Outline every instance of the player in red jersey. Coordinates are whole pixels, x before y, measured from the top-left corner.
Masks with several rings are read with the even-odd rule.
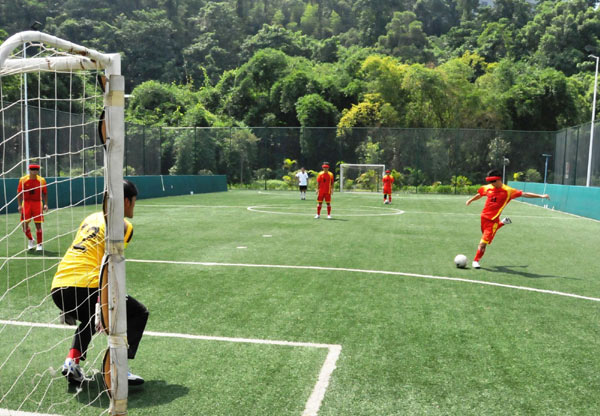
[[[326,161],[322,166],[323,170],[317,176],[317,189],[318,195],[317,200],[318,204],[317,209],[317,214],[315,215],[315,219],[320,218],[321,209],[323,200],[325,200],[327,207],[327,218],[331,220],[331,196],[333,192],[334,182],[334,177],[333,173],[329,172],[329,165]]]
[[[392,185],[394,181],[394,177],[391,175],[391,171],[390,170],[386,170],[384,175],[382,179],[383,185],[383,200],[384,204],[391,204],[392,198]]]
[[[21,220],[24,232],[28,240],[28,249],[36,248],[36,251],[43,251],[42,243],[43,239],[42,224],[44,220],[43,212],[48,210],[47,202],[48,198],[47,194],[46,181],[43,177],[39,176],[40,165],[36,164],[29,164],[29,174],[20,178],[17,190],[18,208],[21,215]],[[29,227],[29,222],[33,219],[36,229],[37,248]]]
[[[512,199],[520,197],[549,199],[549,194],[542,195],[533,193],[525,192],[515,189],[503,184],[501,174],[498,170],[490,170],[486,179],[489,184],[479,188],[478,193],[466,202],[467,207],[472,202],[486,196],[487,198],[481,214],[481,226],[482,236],[475,256],[472,265],[473,268],[480,269],[479,261],[484,255],[487,245],[491,244],[499,228],[513,222],[507,217],[501,220],[499,219],[502,211],[505,207]]]

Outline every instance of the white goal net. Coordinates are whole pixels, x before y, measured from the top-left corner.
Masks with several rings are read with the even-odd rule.
[[[125,270],[123,254],[123,153],[124,127],[123,116],[124,82],[120,72],[120,55],[104,54],[40,32],[28,31],[11,36],[0,45],[0,166],[1,172],[0,201],[0,351],[0,414],[127,414],[127,366],[125,304]],[[51,284],[58,263],[72,241],[81,221],[89,214],[104,210],[106,220],[106,243],[110,313],[106,318],[110,337],[95,337],[81,366],[88,376],[85,383],[69,387],[60,370],[77,327],[64,325],[59,318],[59,311],[51,296]],[[43,182],[30,174],[29,166],[40,165],[39,176],[45,179],[48,210],[43,213],[43,223],[38,215],[29,224],[30,234],[26,234],[18,208],[26,190],[33,195],[37,190],[43,199]],[[36,188],[19,188],[21,178],[34,178],[40,185]]]
[[[385,170],[385,165],[381,164],[340,164],[340,192],[356,191],[369,192],[378,192],[382,191],[382,180]]]

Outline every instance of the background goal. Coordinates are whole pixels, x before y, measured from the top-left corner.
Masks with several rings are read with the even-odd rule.
[[[11,36],[0,47],[0,165],[2,178],[0,227],[4,230],[0,237],[0,336],[3,341],[0,346],[0,413],[18,411],[70,414],[80,414],[84,409],[102,402],[111,414],[125,414],[127,407],[127,368],[125,304],[125,264],[123,254],[123,198],[124,80],[120,73],[120,55],[104,54],[41,32],[27,31]],[[56,403],[54,392],[64,392],[66,382],[58,370],[69,348],[75,327],[64,328],[59,321],[59,313],[50,296],[50,287],[57,264],[69,245],[80,222],[90,213],[104,209],[107,225],[106,244],[110,314],[107,318],[110,333],[107,354],[110,370],[101,372],[104,352],[92,345],[84,369],[93,379],[87,386],[75,390],[71,399]],[[49,211],[44,215],[44,252],[28,251],[18,212],[16,191],[18,179],[26,174],[30,162],[41,164],[41,174],[47,181]],[[95,343],[106,343],[105,337],[96,339]]]
[[[349,191],[357,191],[378,192],[382,190],[382,186],[381,181],[385,171],[385,165],[381,164],[340,164],[340,192]]]

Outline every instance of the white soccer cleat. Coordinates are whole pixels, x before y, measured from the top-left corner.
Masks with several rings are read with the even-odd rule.
[[[28,250],[30,250],[34,249],[36,245],[34,240],[28,240]]]
[[[128,384],[129,386],[133,386],[140,385],[144,383],[144,379],[141,377],[130,372],[128,372]]]
[[[506,218],[503,218],[500,222],[505,225],[511,224],[512,222],[510,218],[508,217],[504,217]]]
[[[36,251],[43,251],[43,245],[41,244],[37,244],[36,249]]]
[[[327,216],[328,219],[332,219],[332,216],[330,215]]]
[[[480,269],[481,267],[479,262],[477,261],[473,261],[472,263],[472,267],[475,269]]]
[[[319,213],[318,215],[317,213],[314,218],[317,219],[321,218],[320,217]]]
[[[75,363],[75,361],[71,358],[66,358],[61,371],[62,375],[66,377],[69,383],[81,383],[85,380],[85,376],[79,365]]]

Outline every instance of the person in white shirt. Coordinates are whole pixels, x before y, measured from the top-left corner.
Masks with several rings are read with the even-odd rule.
[[[303,168],[302,166],[300,171],[296,173],[296,177],[298,178],[299,182],[299,188],[300,192],[301,200],[305,200],[306,198],[306,193],[308,182],[308,172],[306,172],[304,166]]]

